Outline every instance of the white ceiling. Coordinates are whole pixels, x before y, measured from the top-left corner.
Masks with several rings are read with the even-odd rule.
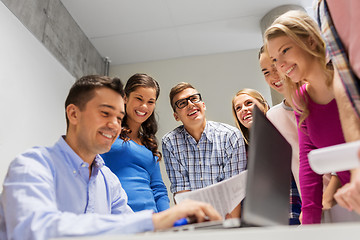
[[[312,0],[61,0],[64,5],[102,56],[109,57],[113,65],[160,60],[183,57],[230,52],[260,48],[262,41],[260,23],[261,18],[268,12],[276,7],[287,4],[296,4],[304,7],[308,12],[312,12]]]

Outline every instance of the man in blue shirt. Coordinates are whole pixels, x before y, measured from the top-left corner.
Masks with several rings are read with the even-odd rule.
[[[127,204],[127,197],[117,177],[107,168],[99,154],[109,151],[113,143],[120,133],[122,120],[124,116],[124,96],[123,87],[119,79],[92,75],[83,77],[74,83],[65,102],[67,129],[66,135],[61,137],[53,147],[39,147],[33,148],[20,155],[11,163],[4,183],[0,201],[0,239],[46,239],[56,237],[93,235],[102,234],[126,234],[168,228],[181,218],[192,216],[201,222],[207,216],[211,219],[220,219],[219,214],[208,204],[190,201],[163,212],[154,214],[151,210],[134,213]]]
[[[175,194],[187,191],[191,191],[205,187],[229,178],[237,174],[246,169],[246,152],[243,138],[240,131],[236,128],[226,124],[206,120],[205,115],[206,106],[202,100],[201,95],[191,84],[182,82],[171,89],[170,96],[170,103],[174,112],[173,114],[176,121],[181,121],[183,125],[166,134],[162,139],[162,149],[166,168],[171,184],[171,192]],[[238,217],[238,213],[234,212],[234,217]]]

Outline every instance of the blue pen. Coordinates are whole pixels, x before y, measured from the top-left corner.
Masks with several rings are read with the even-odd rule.
[[[175,222],[173,225],[175,227],[185,225],[189,223],[189,219],[187,218],[182,218],[176,221]]]

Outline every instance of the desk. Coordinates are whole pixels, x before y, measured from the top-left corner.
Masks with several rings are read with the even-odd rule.
[[[152,232],[130,235],[122,235],[114,236],[104,235],[93,237],[69,238],[60,238],[63,240],[129,240],[206,240],[309,240],[313,239],[336,240],[346,240],[359,239],[360,235],[360,223],[338,223],[336,224],[326,224],[316,225],[298,226],[300,227],[292,226],[266,227],[229,229],[219,230],[186,231],[182,232]]]

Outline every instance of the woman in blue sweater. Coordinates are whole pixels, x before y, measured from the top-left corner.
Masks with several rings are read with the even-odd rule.
[[[158,149],[157,139],[155,135],[157,131],[157,123],[154,112],[156,101],[160,92],[159,84],[151,77],[145,74],[136,74],[129,78],[125,87],[125,104],[126,114],[122,124],[123,126],[120,138],[115,141],[110,151],[102,155],[106,165],[117,175],[128,196],[128,204],[135,212],[147,209],[151,209],[158,213],[169,208],[169,200],[166,187],[162,179],[160,171],[159,162],[161,158],[161,154]]]

